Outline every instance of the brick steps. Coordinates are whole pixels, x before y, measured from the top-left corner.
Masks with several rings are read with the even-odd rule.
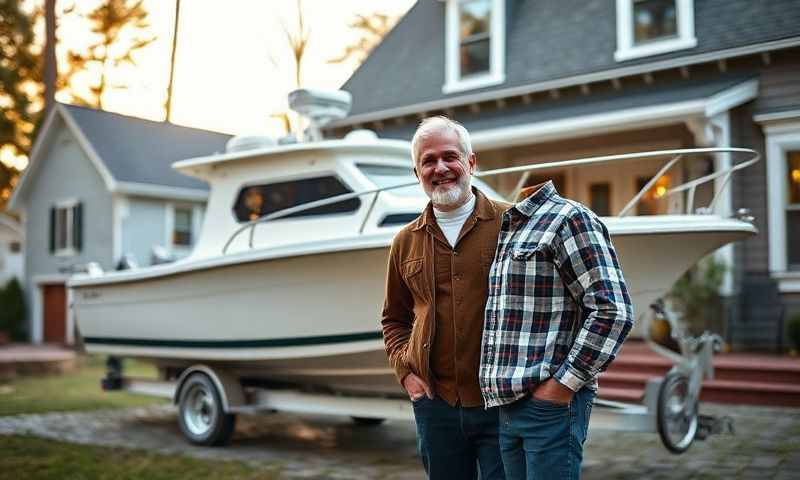
[[[70,349],[55,345],[43,345],[11,344],[0,347],[0,380],[6,380],[15,378],[19,376],[40,375],[65,372],[75,369],[77,365],[76,353]]]
[[[715,379],[704,382],[700,400],[722,403],[800,407],[800,359],[766,355],[744,354],[721,354],[714,358]],[[611,367],[600,378],[600,397],[609,400],[633,402],[641,401],[646,383],[650,378],[663,376],[672,366],[670,361],[653,352],[642,342],[634,341],[624,347]]]

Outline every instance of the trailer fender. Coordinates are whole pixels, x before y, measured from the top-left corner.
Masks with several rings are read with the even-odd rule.
[[[208,376],[217,388],[221,397],[223,409],[226,413],[230,413],[231,409],[235,409],[246,405],[244,390],[238,378],[226,371],[221,369],[217,369],[204,365],[193,365],[182,372],[178,379],[177,384],[173,398],[173,404],[178,404],[186,379],[192,374],[198,372],[202,373]]]

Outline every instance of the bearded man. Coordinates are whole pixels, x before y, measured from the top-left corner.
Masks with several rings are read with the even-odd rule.
[[[478,378],[484,311],[487,298],[488,273],[494,256],[502,214],[510,205],[491,200],[471,185],[471,176],[476,166],[476,157],[472,150],[468,132],[463,126],[444,117],[434,117],[423,120],[412,138],[412,154],[417,177],[430,202],[421,215],[398,233],[391,247],[382,320],[383,333],[387,354],[400,382],[412,401],[417,426],[418,448],[425,469],[430,479],[476,479],[479,470],[483,479],[505,479],[498,441],[498,409],[484,409]]]

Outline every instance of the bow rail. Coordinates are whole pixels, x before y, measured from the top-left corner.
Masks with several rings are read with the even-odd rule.
[[[677,163],[688,155],[709,154],[745,154],[749,157],[734,166],[686,182],[667,190],[662,197],[667,197],[687,190],[687,212],[692,213],[694,206],[694,198],[697,187],[722,176],[722,182],[705,210],[712,210],[722,192],[729,182],[734,172],[748,167],[756,163],[761,159],[761,155],[753,149],[730,147],[710,147],[705,148],[671,149],[591,157],[538,164],[524,165],[477,172],[472,175],[477,178],[481,178],[505,174],[524,173],[511,196],[515,196],[522,188],[532,171],[558,168],[573,168],[581,166],[644,158],[671,157],[661,168],[618,213],[616,217],[624,217],[639,203],[644,195]],[[222,254],[226,254],[233,241],[243,232],[249,229],[248,247],[252,249],[255,229],[258,225],[289,216],[296,213],[369,195],[373,195],[369,208],[358,233],[362,233],[381,192],[418,185],[417,181],[339,195],[306,203],[274,212],[244,223],[233,232],[223,247]]]

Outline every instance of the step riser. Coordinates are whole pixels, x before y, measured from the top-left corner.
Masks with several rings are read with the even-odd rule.
[[[774,406],[800,407],[800,396],[794,391],[776,391],[764,392],[741,389],[722,388],[705,384],[701,390],[701,400],[720,403]],[[612,395],[603,395],[603,388],[616,389],[636,390],[644,393],[645,383],[640,381],[619,379],[609,379],[604,381],[601,377],[600,382],[600,396],[608,400],[629,401],[625,399],[616,398]]]
[[[800,385],[800,374],[792,371],[767,371],[747,370],[739,368],[734,369],[722,368],[715,368],[715,378],[722,380],[731,380],[745,382],[759,382],[796,385]]]
[[[755,392],[741,392],[723,391],[704,388],[701,392],[701,400],[710,402],[730,404],[740,404],[770,406],[800,407],[800,396],[793,392],[792,393],[772,392],[767,393]]]

